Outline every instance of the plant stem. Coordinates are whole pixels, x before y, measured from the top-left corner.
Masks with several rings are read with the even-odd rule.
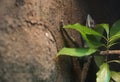
[[[120,60],[112,60],[107,62],[110,63],[115,62],[120,64]]]
[[[120,50],[107,50],[105,51],[100,51],[100,55],[106,55],[115,54],[120,55]]]

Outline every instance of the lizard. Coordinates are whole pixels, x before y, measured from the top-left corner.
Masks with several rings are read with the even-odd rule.
[[[81,82],[85,82],[89,68],[92,58],[92,56],[89,56],[84,58],[85,59],[83,65],[82,73],[81,78]],[[94,29],[95,25],[95,23],[90,14],[88,14],[87,17],[86,22],[86,26],[90,28]],[[83,47],[88,47],[86,43],[86,42],[83,41],[85,40],[82,41]],[[85,61],[86,59],[86,63]]]

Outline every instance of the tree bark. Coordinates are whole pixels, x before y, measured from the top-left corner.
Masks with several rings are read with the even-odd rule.
[[[72,77],[76,74],[72,74],[76,71],[74,65],[79,66],[77,62],[71,61],[73,60],[69,57],[60,57],[58,62],[53,61],[53,59],[56,55],[57,51],[61,49],[64,45],[64,41],[59,28],[61,20],[66,24],[79,22],[83,23],[85,21],[86,9],[85,7],[84,9],[84,0],[1,0],[0,7],[0,59],[0,82],[78,82],[80,78],[79,76],[78,78]],[[70,36],[74,37],[78,44],[81,45],[80,40],[79,33],[70,30],[69,32]],[[80,68],[77,69],[80,71]],[[77,65],[74,64],[77,63]],[[70,71],[72,70],[73,72]]]

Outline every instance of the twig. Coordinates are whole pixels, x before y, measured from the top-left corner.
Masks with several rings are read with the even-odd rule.
[[[120,55],[120,50],[107,50],[105,51],[100,51],[100,55],[109,55],[113,54]]]

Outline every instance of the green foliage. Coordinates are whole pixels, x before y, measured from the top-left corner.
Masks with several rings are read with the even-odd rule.
[[[97,66],[99,67],[105,62],[105,58],[102,56],[97,55],[93,57],[95,58],[94,59]]]
[[[64,28],[69,28],[74,29],[80,32],[82,36],[82,37],[86,42],[90,48],[97,48],[101,46],[103,46],[103,44],[97,40],[95,36],[100,37],[105,37],[103,35],[96,31],[91,29],[92,28],[87,27],[77,23],[78,24],[68,25],[64,26]]]
[[[95,25],[95,29],[92,29],[86,26],[79,24],[80,23],[69,25],[64,26],[64,28],[68,28],[77,30],[81,35],[84,40],[87,43],[88,47],[78,48],[64,48],[62,49],[58,52],[57,56],[64,55],[70,56],[81,57],[90,55],[94,54],[96,55],[93,55],[97,66],[99,67],[99,71],[97,72],[97,76],[96,81],[99,82],[109,82],[111,77],[113,77],[111,78],[117,82],[119,82],[120,80],[120,73],[116,72],[110,71],[108,63],[115,62],[120,63],[120,61],[116,60],[109,61],[105,62],[106,59],[102,56],[99,56],[98,51],[102,51],[100,49],[100,47],[104,47],[107,50],[109,50],[113,45],[118,44],[117,40],[120,39],[120,20],[116,22],[115,22],[110,29],[109,24],[99,24]],[[105,41],[106,42],[102,42],[99,40],[104,39]],[[107,34],[105,35],[104,36],[104,31]]]
[[[88,27],[82,25],[78,23],[77,24],[69,25],[64,26],[64,28],[71,28],[76,30],[80,32],[81,33],[85,34],[90,35],[103,36],[103,35],[95,31]]]
[[[79,57],[87,56],[91,54],[92,54],[97,51],[97,49],[83,48],[63,48],[63,49],[59,51],[58,56],[61,55],[65,55]]]
[[[120,27],[119,29],[120,25],[120,20],[119,20],[113,24],[111,29],[110,30],[110,37],[120,33]]]
[[[113,24],[111,29],[110,30],[110,37],[109,42],[112,44],[113,43],[120,38],[120,20],[119,20]]]
[[[107,63],[103,63],[100,67],[100,69],[97,73],[97,80],[96,78],[97,81],[95,82],[109,82],[110,80],[111,75],[109,67]]]
[[[98,24],[98,25],[96,25],[96,30],[99,26],[102,30],[101,34],[103,34],[103,29],[104,29],[107,35],[107,38],[109,38],[109,24]],[[102,29],[103,28],[103,29]]]
[[[103,34],[104,31],[103,24],[96,24],[94,30],[101,34]],[[101,37],[96,37],[99,42],[101,39]]]
[[[111,76],[114,81],[119,82],[120,82],[120,72],[111,71]]]

